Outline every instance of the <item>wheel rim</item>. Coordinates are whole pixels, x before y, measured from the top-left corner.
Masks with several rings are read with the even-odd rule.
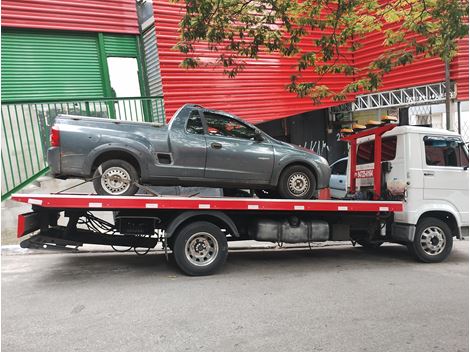
[[[212,234],[205,232],[199,232],[192,235],[186,243],[185,250],[186,259],[192,264],[198,266],[206,266],[212,263],[216,258],[218,254],[219,248],[218,243],[216,239]]]
[[[127,170],[121,167],[111,167],[105,171],[102,175],[101,180],[101,184],[104,190],[105,189],[107,193],[115,195],[119,195],[124,193],[130,188],[131,184],[131,179],[130,175]]]
[[[310,181],[307,175],[303,173],[298,172],[293,174],[289,176],[288,181],[288,188],[290,193],[296,196],[303,196],[309,192],[310,188]]]
[[[443,252],[445,248],[446,244],[446,238],[444,232],[441,228],[434,226],[427,227],[421,234],[420,241],[422,249],[429,255],[437,255]]]

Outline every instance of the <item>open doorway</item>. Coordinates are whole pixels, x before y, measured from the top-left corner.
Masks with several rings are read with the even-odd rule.
[[[136,58],[120,57],[108,57],[107,60],[111,87],[115,97],[122,98],[137,97],[141,95],[140,89],[138,63]],[[134,99],[127,99],[123,100],[115,100],[114,107],[116,118],[121,120],[144,121],[144,114],[141,107],[141,102]]]

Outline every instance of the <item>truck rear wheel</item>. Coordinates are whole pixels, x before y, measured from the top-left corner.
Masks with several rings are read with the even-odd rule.
[[[94,188],[97,193],[101,195],[126,196],[134,195],[138,190],[138,186],[134,183],[138,181],[138,174],[135,168],[129,163],[125,161],[117,159],[114,159],[103,162],[96,170],[93,176],[94,180],[93,181]]]
[[[453,243],[453,237],[450,228],[446,223],[439,219],[430,217],[420,220],[416,228],[415,234],[413,242],[408,244],[408,248],[411,254],[420,261],[428,263],[440,262],[446,259],[449,255],[452,249]]]
[[[224,264],[228,254],[228,246],[226,237],[219,227],[209,222],[203,221],[199,221],[184,226],[175,236],[173,252],[175,260],[179,268],[186,274],[192,276],[200,276],[213,274],[216,271]]]
[[[278,190],[281,197],[288,199],[310,199],[313,197],[316,190],[316,180],[314,175],[311,170],[304,166],[300,165],[294,165],[286,168],[282,173],[279,179]]]

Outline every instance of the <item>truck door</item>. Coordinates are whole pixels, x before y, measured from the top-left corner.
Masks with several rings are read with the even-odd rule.
[[[273,147],[267,139],[260,141],[255,141],[255,129],[239,121],[226,116],[217,114],[210,112],[204,112],[204,115],[207,127],[206,136],[207,148],[207,155],[205,177],[215,179],[246,180],[251,180],[255,183],[261,184],[265,184],[270,181],[274,162]]]
[[[428,200],[444,201],[452,203],[459,212],[462,213],[462,219],[466,219],[467,223],[464,225],[468,226],[469,182],[468,167],[469,165],[468,152],[463,142],[459,137],[435,136],[425,136],[423,142],[424,147],[423,174],[424,182],[423,199]]]

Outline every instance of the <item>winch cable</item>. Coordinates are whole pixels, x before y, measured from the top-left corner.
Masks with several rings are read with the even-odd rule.
[[[57,192],[53,192],[50,194],[61,194],[61,193],[69,190],[82,185],[88,182],[91,182],[100,177],[102,176],[100,175],[87,179],[84,180],[84,181],[70,187],[64,189]]]
[[[53,192],[50,194],[60,194],[67,191],[82,185],[86,183],[91,182],[103,176],[101,174],[91,178],[84,179],[84,181],[77,184],[64,189],[57,192]],[[161,194],[158,193],[149,188],[149,187],[142,185],[135,181],[132,181],[132,184],[136,185],[139,189],[143,190],[149,194],[150,194],[157,197],[161,197]],[[127,183],[127,180],[123,180],[124,183]]]

